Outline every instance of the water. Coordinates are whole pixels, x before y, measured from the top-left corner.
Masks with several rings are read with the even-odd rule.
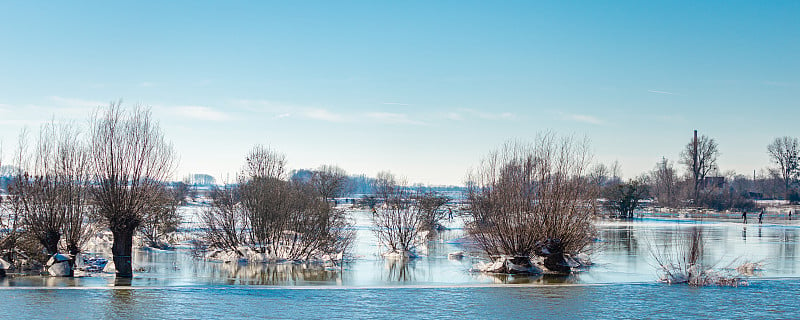
[[[739,318],[793,318],[800,305],[796,295],[800,287],[800,267],[797,260],[800,226],[790,222],[742,225],[739,221],[722,219],[702,221],[648,218],[631,221],[598,221],[598,240],[593,247],[593,268],[568,277],[536,276],[497,276],[468,272],[472,265],[480,260],[476,252],[461,260],[448,260],[447,253],[471,249],[464,245],[462,222],[449,222],[451,229],[441,234],[440,240],[430,243],[422,258],[403,263],[379,257],[380,249],[370,228],[368,212],[353,212],[358,235],[354,253],[358,258],[339,269],[300,264],[227,264],[194,259],[187,248],[171,251],[136,251],[133,265],[140,269],[133,279],[115,279],[112,274],[78,278],[58,278],[35,276],[18,276],[0,279],[0,318],[14,318],[21,314],[32,314],[34,318],[50,318],[65,314],[91,314],[106,318],[204,318],[217,316],[227,318],[257,317],[266,318],[433,318],[437,317],[490,318],[500,317],[523,318]],[[762,262],[763,268],[747,279],[750,285],[736,288],[716,287],[697,288],[659,284],[651,249],[694,227],[702,228],[706,245],[704,261],[728,270],[744,262]]]
[[[794,280],[756,281],[749,286],[736,288],[721,287],[695,288],[652,284],[577,285],[518,287],[456,287],[344,289],[313,289],[216,286],[197,288],[81,289],[77,290],[61,289],[0,290],[0,299],[4,306],[0,311],[0,319],[19,318],[21,314],[34,319],[71,318],[145,319],[208,318],[268,318],[272,319],[311,318],[354,319],[358,318],[405,319],[457,318],[472,319],[501,318],[550,319],[636,319],[651,318],[676,319],[689,318],[712,319],[741,318],[795,318],[800,310],[797,294],[800,289],[800,281]]]

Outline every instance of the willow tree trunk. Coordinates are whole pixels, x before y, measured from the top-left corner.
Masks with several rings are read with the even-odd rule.
[[[133,276],[132,263],[132,252],[133,236],[134,230],[121,229],[123,230],[112,230],[113,238],[112,252],[113,256],[113,260],[115,265],[117,277],[131,278]]]
[[[69,261],[71,268],[74,274],[75,267],[76,268],[78,256],[80,254],[80,250],[78,246],[74,243],[70,243],[67,245],[67,249],[70,255],[70,259]]]
[[[48,255],[52,255],[58,253],[58,244],[60,240],[61,236],[60,232],[57,230],[49,230],[45,232],[44,238],[41,241],[46,250]]]

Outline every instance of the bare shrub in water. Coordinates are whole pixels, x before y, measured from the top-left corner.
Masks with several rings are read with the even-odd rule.
[[[534,144],[515,142],[506,143],[502,148],[489,154],[477,169],[470,174],[468,184],[469,188],[468,195],[469,205],[467,231],[490,257],[497,259],[509,259],[516,265],[529,266],[531,256],[545,257],[544,265],[552,271],[562,273],[571,272],[562,255],[579,253],[591,243],[595,231],[592,220],[595,209],[596,190],[584,178],[590,159],[587,142],[567,137],[560,138],[548,133],[538,136]]]
[[[354,234],[343,211],[335,208],[328,200],[330,193],[321,194],[316,186],[308,182],[285,180],[285,156],[265,147],[257,146],[248,155],[245,167],[239,177],[237,185],[215,190],[212,194],[212,204],[210,209],[204,212],[202,218],[207,232],[206,239],[210,246],[220,249],[238,251],[240,246],[246,246],[263,255],[260,259],[271,260],[311,260],[338,254],[343,255],[350,247]]]
[[[155,191],[156,195],[148,204],[148,208],[143,216],[139,227],[139,231],[143,238],[147,246],[162,249],[169,249],[171,246],[169,235],[175,233],[181,222],[181,217],[177,211],[182,199],[175,194],[181,190],[169,189],[166,185],[162,185]]]
[[[421,215],[422,215],[421,230],[429,232],[429,239],[437,231],[445,228],[442,225],[442,221],[448,217],[448,212],[440,209],[451,200],[447,196],[441,195],[433,191],[427,191],[420,189],[418,189],[412,199],[415,201]]]
[[[240,202],[238,188],[234,186],[226,186],[224,187],[214,187],[211,191],[211,205],[201,213],[201,218],[205,231],[205,239],[209,246],[214,248],[230,250],[234,250],[245,243],[245,229],[246,221],[245,214]]]
[[[650,245],[651,254],[656,262],[661,273],[660,281],[672,284],[679,284],[683,283],[696,287],[712,285],[729,286],[737,286],[747,284],[742,279],[730,272],[715,270],[715,263],[705,263],[703,258],[706,245],[702,228],[693,226],[688,232],[676,232],[671,237],[667,237],[661,245]],[[732,268],[724,268],[729,270]]]
[[[410,257],[414,256],[415,242],[424,222],[424,217],[421,213],[419,205],[414,200],[410,191],[399,183],[392,173],[382,172],[377,175],[374,188],[378,197],[383,200],[383,204],[377,207],[373,212],[372,220],[375,227],[375,233],[381,244],[389,250],[383,254],[386,256]]]

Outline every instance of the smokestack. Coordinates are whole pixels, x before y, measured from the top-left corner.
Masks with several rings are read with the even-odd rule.
[[[698,145],[697,130],[694,130],[693,147],[693,166],[694,188],[694,200],[696,205],[699,193],[699,187],[701,182],[699,181],[698,158]]]
[[[697,178],[698,160],[698,143],[697,130],[694,130],[693,147],[693,169],[695,174],[695,178]]]

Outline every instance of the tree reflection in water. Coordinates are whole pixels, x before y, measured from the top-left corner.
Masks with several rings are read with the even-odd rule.
[[[782,228],[783,230],[779,236],[780,238],[778,242],[780,244],[776,247],[772,247],[777,251],[773,256],[776,256],[780,269],[787,271],[792,274],[796,273],[797,265],[798,229],[796,228]]]
[[[123,315],[129,314],[136,309],[135,305],[137,301],[133,296],[135,289],[115,289],[110,291],[110,297],[107,310],[106,310],[104,318],[109,319],[116,319]],[[116,278],[119,280],[125,279],[128,283],[127,284],[129,287],[131,278]],[[117,286],[119,282],[115,281],[115,286]],[[122,280],[121,285],[125,285]]]
[[[385,259],[385,269],[386,271],[384,279],[391,282],[405,282],[414,281],[416,277],[415,274],[416,264],[414,260],[404,259]]]
[[[321,265],[315,264],[285,263],[223,263],[207,262],[195,270],[197,276],[210,277],[213,279],[224,279],[225,284],[236,285],[297,285],[319,283],[330,283],[332,282],[341,283],[341,278],[339,273],[339,269],[327,269]]]

